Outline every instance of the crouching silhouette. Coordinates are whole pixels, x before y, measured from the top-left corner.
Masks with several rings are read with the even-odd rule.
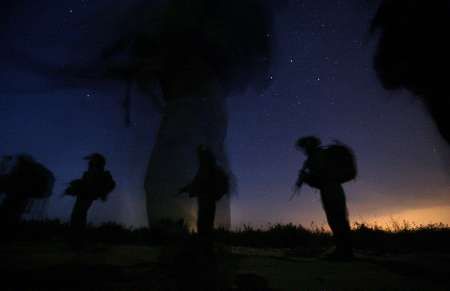
[[[180,189],[178,194],[189,193],[189,197],[196,197],[198,206],[197,225],[197,229],[199,237],[208,247],[212,246],[214,226],[214,222],[216,206],[216,202],[230,192],[229,177],[222,167],[218,165],[215,157],[212,151],[204,145],[199,145],[197,151],[199,166],[198,171],[192,182]]]
[[[0,208],[0,223],[7,226],[13,227],[21,221],[22,217],[31,207],[34,201],[48,199],[52,193],[55,179],[53,173],[44,166],[34,160],[31,156],[24,154],[3,157],[0,164],[0,194],[4,195]]]
[[[106,201],[108,194],[114,189],[116,184],[111,175],[110,172],[105,170],[106,160],[104,156],[98,153],[94,153],[84,158],[89,161],[88,171],[85,171],[81,179],[73,180],[65,191],[65,194],[76,197],[76,198],[71,217],[71,227],[76,241],[82,240],[82,233],[85,229],[87,224],[87,216],[89,208],[90,208],[95,200],[99,199]]]
[[[352,180],[356,177],[357,171],[355,159],[352,150],[343,144],[337,143],[325,147],[321,147],[321,141],[317,137],[311,136],[298,139],[296,145],[299,150],[303,151],[307,158],[299,174],[296,184],[297,193],[304,183],[312,187],[320,190],[322,203],[327,219],[329,225],[333,233],[336,247],[333,253],[329,254],[329,258],[336,259],[347,259],[353,257],[353,253],[350,235],[351,231],[349,222],[344,189],[341,184]]]

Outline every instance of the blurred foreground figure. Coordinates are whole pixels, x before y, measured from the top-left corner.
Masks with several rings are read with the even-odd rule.
[[[374,58],[374,68],[378,77],[385,89],[393,91],[403,89],[407,90],[421,99],[436,124],[439,131],[443,138],[450,144],[450,97],[448,87],[448,69],[450,65],[450,0],[382,0],[371,25],[371,33],[378,35],[376,50]]]
[[[114,189],[116,184],[109,171],[105,171],[106,160],[102,154],[94,153],[84,158],[89,161],[88,171],[85,171],[81,179],[73,180],[65,191],[65,195],[75,196],[76,200],[71,217],[71,227],[74,232],[74,235],[80,235],[82,231],[86,228],[88,211],[94,201],[98,199],[106,200],[109,193]],[[81,240],[81,237],[76,238]]]
[[[31,209],[33,202],[37,200],[45,200],[52,194],[55,179],[53,173],[44,166],[36,161],[29,155],[22,154],[15,156],[6,156],[1,159],[0,166],[0,193],[5,195],[0,206],[0,224],[11,226],[17,225],[26,211]]]
[[[206,246],[211,246],[213,238],[215,212],[216,210],[216,202],[220,200],[222,197],[230,192],[230,187],[229,178],[226,172],[217,164],[216,159],[212,151],[207,147],[201,144],[197,149],[198,161],[199,167],[197,173],[192,182],[180,189],[178,194],[185,193],[189,193],[189,197],[196,197],[198,206],[197,229],[199,237]]]
[[[150,227],[162,226],[169,221],[176,223],[182,221],[190,228],[195,228],[195,204],[191,199],[174,197],[177,187],[188,183],[196,171],[196,160],[192,153],[198,144],[208,145],[218,162],[226,169],[228,162],[225,146],[228,124],[227,97],[240,95],[250,89],[261,92],[267,88],[272,60],[273,38],[273,20],[275,11],[284,7],[286,0],[168,0],[164,1],[121,1],[132,2],[129,9],[121,9],[117,15],[112,10],[105,14],[101,9],[99,17],[88,16],[93,28],[85,31],[85,40],[74,43],[74,51],[86,50],[84,43],[93,40],[96,44],[100,38],[105,40],[105,46],[99,45],[92,52],[93,60],[88,62],[75,60],[61,67],[51,69],[49,73],[72,83],[88,84],[104,80],[124,82],[124,95],[125,125],[131,126],[131,94],[136,91],[150,98],[161,115],[161,122],[148,165],[145,184],[148,223]],[[230,228],[230,207],[229,196],[224,196],[217,204],[215,223],[224,228]]]
[[[357,172],[355,160],[352,150],[343,144],[336,143],[325,147],[321,147],[321,141],[317,137],[311,136],[299,138],[296,145],[307,157],[297,179],[296,186],[296,192],[298,192],[304,183],[320,190],[322,204],[325,211],[328,223],[333,233],[335,241],[336,247],[333,253],[329,255],[329,258],[336,259],[350,259],[353,255],[350,236],[351,232],[348,216],[344,191],[341,184],[352,180],[356,177]]]

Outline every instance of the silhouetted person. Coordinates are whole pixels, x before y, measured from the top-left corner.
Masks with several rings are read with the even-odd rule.
[[[54,174],[41,164],[37,162],[29,155],[22,154],[15,156],[4,156],[1,162],[0,177],[0,193],[5,195],[0,206],[0,223],[9,226],[13,226],[20,222],[23,215],[31,205],[34,199],[46,199],[51,195],[54,183]]]
[[[98,153],[94,153],[84,158],[89,161],[88,171],[84,172],[82,178],[72,181],[64,193],[67,195],[76,196],[76,200],[71,217],[71,226],[75,240],[82,241],[82,233],[85,229],[87,224],[87,217],[88,211],[94,201],[98,199],[106,200],[108,195],[115,187],[115,183],[109,171],[105,171],[106,160],[104,156]]]
[[[304,183],[320,190],[322,204],[325,211],[328,223],[333,233],[335,241],[336,247],[333,253],[329,255],[330,258],[339,259],[346,259],[351,258],[353,254],[350,236],[351,232],[346,204],[345,194],[341,184],[355,178],[356,176],[356,166],[352,151],[347,147],[341,144],[334,144],[327,147],[321,147],[321,141],[317,137],[311,136],[299,138],[296,144],[297,148],[302,151],[308,157],[301,169],[296,184],[298,191]]]
[[[211,246],[214,227],[214,222],[216,206],[216,202],[226,194],[229,192],[229,178],[223,169],[217,164],[215,156],[210,149],[203,145],[197,147],[197,151],[199,166],[198,171],[192,182],[180,189],[178,193],[189,193],[189,197],[196,197],[198,206],[197,227],[198,234],[200,238],[207,246]]]

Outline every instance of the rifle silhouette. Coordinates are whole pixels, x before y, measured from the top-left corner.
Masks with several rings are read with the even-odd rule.
[[[306,170],[303,168],[302,168],[299,173],[299,175],[295,185],[294,188],[293,192],[289,199],[289,201],[293,200],[295,197],[295,196],[299,196],[300,194],[301,189],[304,183],[304,178],[306,174]]]

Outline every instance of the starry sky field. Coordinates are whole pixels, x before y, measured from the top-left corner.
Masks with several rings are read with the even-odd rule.
[[[449,151],[419,100],[404,92],[386,92],[377,80],[372,64],[375,42],[368,33],[368,27],[377,7],[377,1],[349,0],[290,0],[285,8],[276,13],[273,34],[267,35],[272,41],[274,48],[269,87],[263,92],[252,90],[227,98],[230,120],[227,143],[231,166],[238,183],[238,195],[232,199],[232,222],[236,226],[246,223],[259,226],[279,222],[301,223],[307,226],[313,221],[318,225],[325,221],[317,192],[305,186],[299,198],[288,201],[298,171],[305,157],[294,149],[294,142],[300,136],[314,134],[322,138],[325,144],[337,139],[351,146],[357,155],[359,171],[358,179],[345,185],[351,220],[387,222],[406,219],[418,223],[439,222],[450,223],[450,184],[448,163]],[[73,201],[72,197],[62,197],[62,192],[69,181],[80,176],[87,166],[82,157],[93,151],[103,152],[108,158],[108,166],[119,184],[107,203],[96,203],[89,214],[93,222],[115,221],[129,225],[140,226],[146,224],[143,181],[160,118],[149,97],[134,91],[131,106],[131,128],[124,125],[122,102],[125,85],[120,81],[88,80],[81,82],[62,80],[54,69],[73,62],[90,62],[95,54],[114,39],[126,19],[123,11],[131,11],[139,0],[123,1],[89,0],[3,1],[1,14],[0,39],[3,45],[0,49],[0,155],[27,152],[49,167],[57,178],[54,194],[48,204],[48,216],[68,220]]]

